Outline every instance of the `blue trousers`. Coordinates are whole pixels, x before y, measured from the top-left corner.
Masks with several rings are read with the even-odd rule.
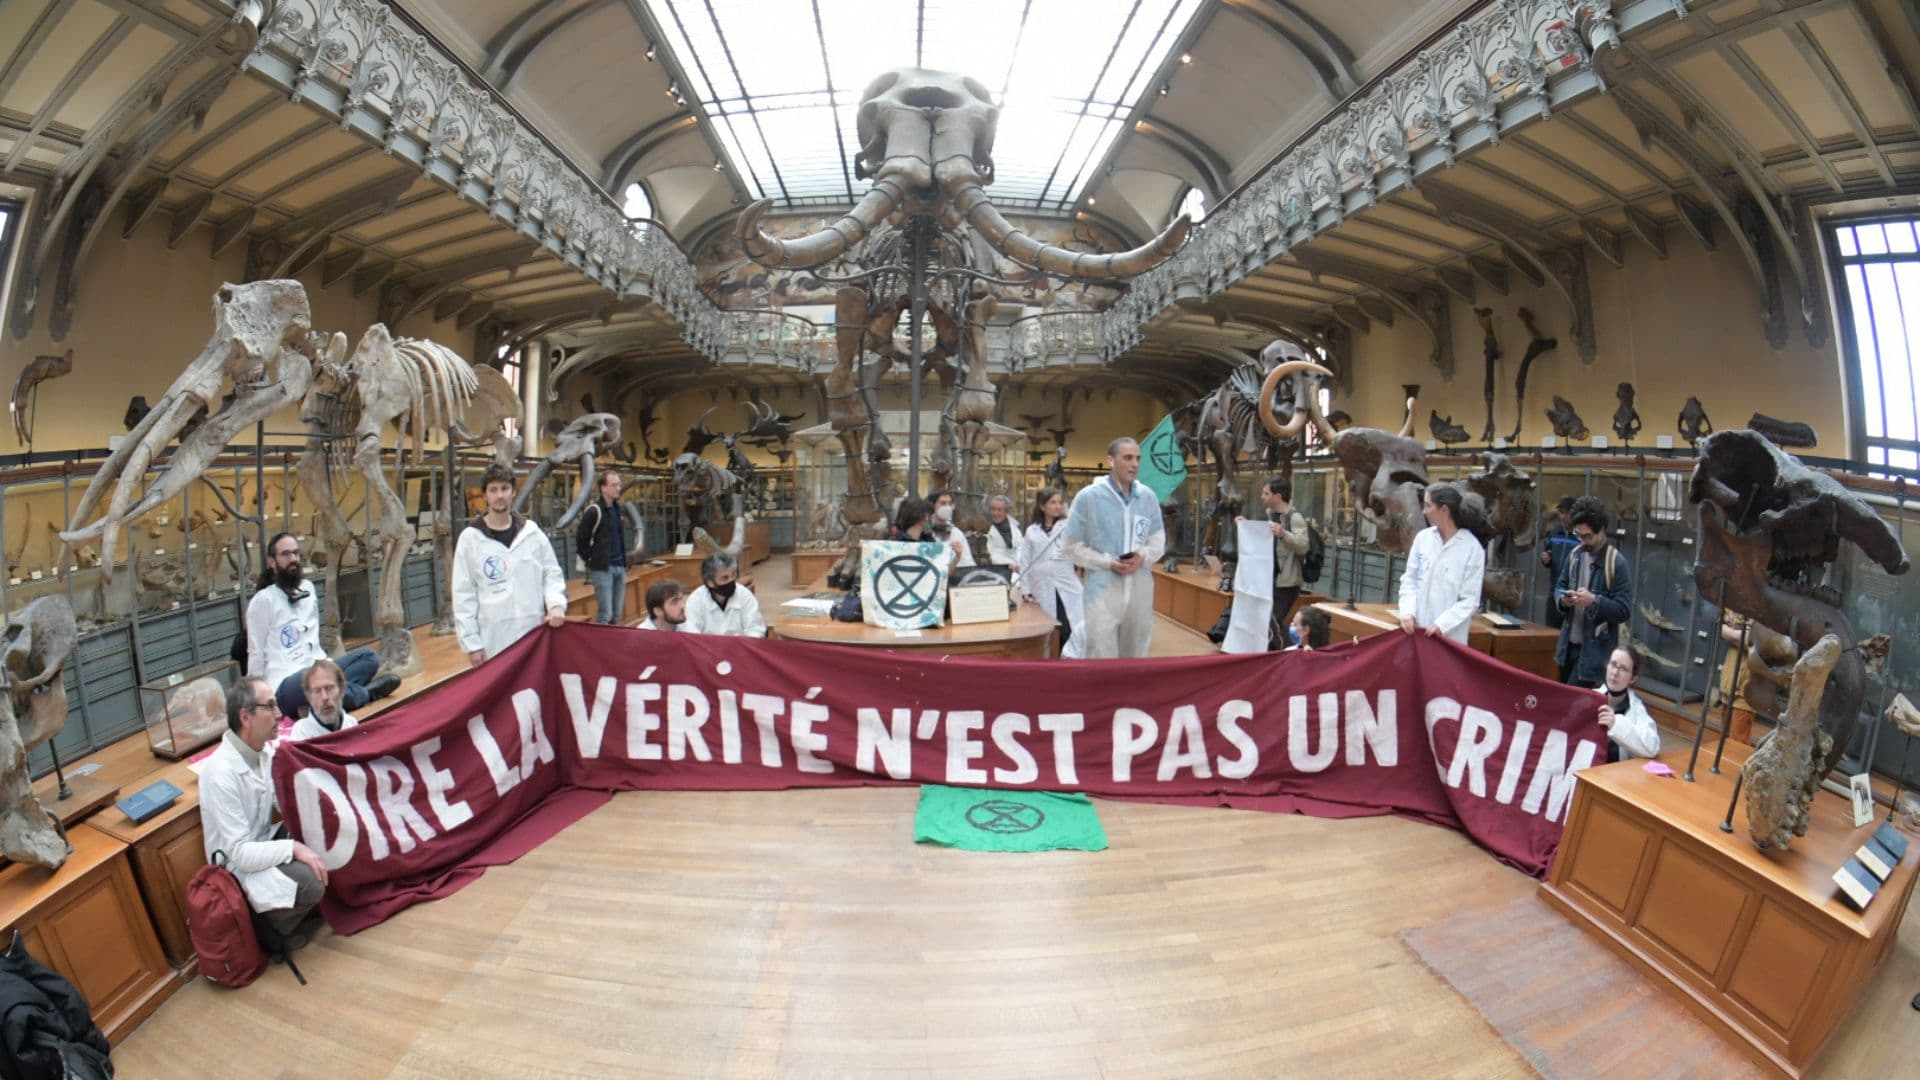
[[[333,659],[342,671],[346,684],[343,688],[343,706],[346,711],[352,712],[364,706],[369,699],[366,687],[380,667],[380,655],[372,648],[358,648]],[[275,698],[282,715],[297,718],[306,714],[307,701],[302,682],[304,670],[287,676],[276,690]]]
[[[626,589],[627,567],[623,565],[614,565],[604,570],[588,569],[588,577],[594,588],[596,600],[596,623],[619,625],[623,623],[623,611]]]

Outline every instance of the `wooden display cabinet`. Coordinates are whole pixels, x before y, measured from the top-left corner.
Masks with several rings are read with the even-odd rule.
[[[179,987],[181,979],[162,953],[128,858],[126,843],[94,828],[79,827],[68,833],[74,850],[57,872],[19,863],[0,870],[0,928],[21,933],[31,954],[70,981],[90,1003],[94,1021],[110,1041],[117,1043]]]
[[[144,822],[136,823],[112,806],[89,818],[81,828],[96,830],[127,845],[134,876],[166,960],[178,968],[186,968],[197,957],[186,928],[185,891],[190,880],[206,862],[198,796],[197,777],[184,762],[152,776],[146,782],[165,778],[181,789],[183,794],[169,807]]]

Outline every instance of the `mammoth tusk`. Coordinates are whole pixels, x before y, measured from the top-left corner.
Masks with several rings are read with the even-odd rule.
[[[862,240],[876,227],[905,203],[906,190],[896,177],[882,176],[875,179],[872,187],[846,215],[819,232],[803,238],[784,240],[767,234],[759,224],[772,205],[771,198],[758,200],[742,211],[735,225],[735,232],[749,258],[764,267],[807,268],[831,261]]]
[[[1083,253],[1041,242],[1009,223],[975,180],[968,179],[949,192],[956,211],[996,250],[1023,265],[1036,270],[1072,278],[1105,279],[1133,277],[1161,263],[1179,250],[1191,229],[1191,220],[1184,214],[1148,243],[1129,251],[1106,254]]]
[[[1293,360],[1281,363],[1268,372],[1261,389],[1258,402],[1258,413],[1263,426],[1277,439],[1290,439],[1298,435],[1311,415],[1317,416],[1317,405],[1297,410],[1286,425],[1280,424],[1272,410],[1272,397],[1281,380],[1296,372],[1312,372],[1326,378],[1332,378],[1331,371],[1311,361]]]
[[[1402,429],[1397,433],[1401,437],[1412,437],[1414,432],[1416,406],[1417,398],[1410,394],[1407,399],[1407,407],[1406,416]]]

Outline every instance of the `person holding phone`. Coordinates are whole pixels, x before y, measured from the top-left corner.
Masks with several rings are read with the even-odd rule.
[[[1165,529],[1158,497],[1150,488],[1136,482],[1142,455],[1137,440],[1122,436],[1109,444],[1106,460],[1111,473],[1076,493],[1068,514],[1066,549],[1069,560],[1087,571],[1085,586],[1086,658],[1145,657],[1150,647],[1154,622],[1152,565],[1166,552]]]

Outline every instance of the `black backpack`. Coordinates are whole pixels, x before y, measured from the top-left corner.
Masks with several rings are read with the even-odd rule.
[[[1307,551],[1301,559],[1301,573],[1303,583],[1310,584],[1318,581],[1323,571],[1326,557],[1326,546],[1321,534],[1311,521],[1307,521],[1307,526],[1309,545]]]

